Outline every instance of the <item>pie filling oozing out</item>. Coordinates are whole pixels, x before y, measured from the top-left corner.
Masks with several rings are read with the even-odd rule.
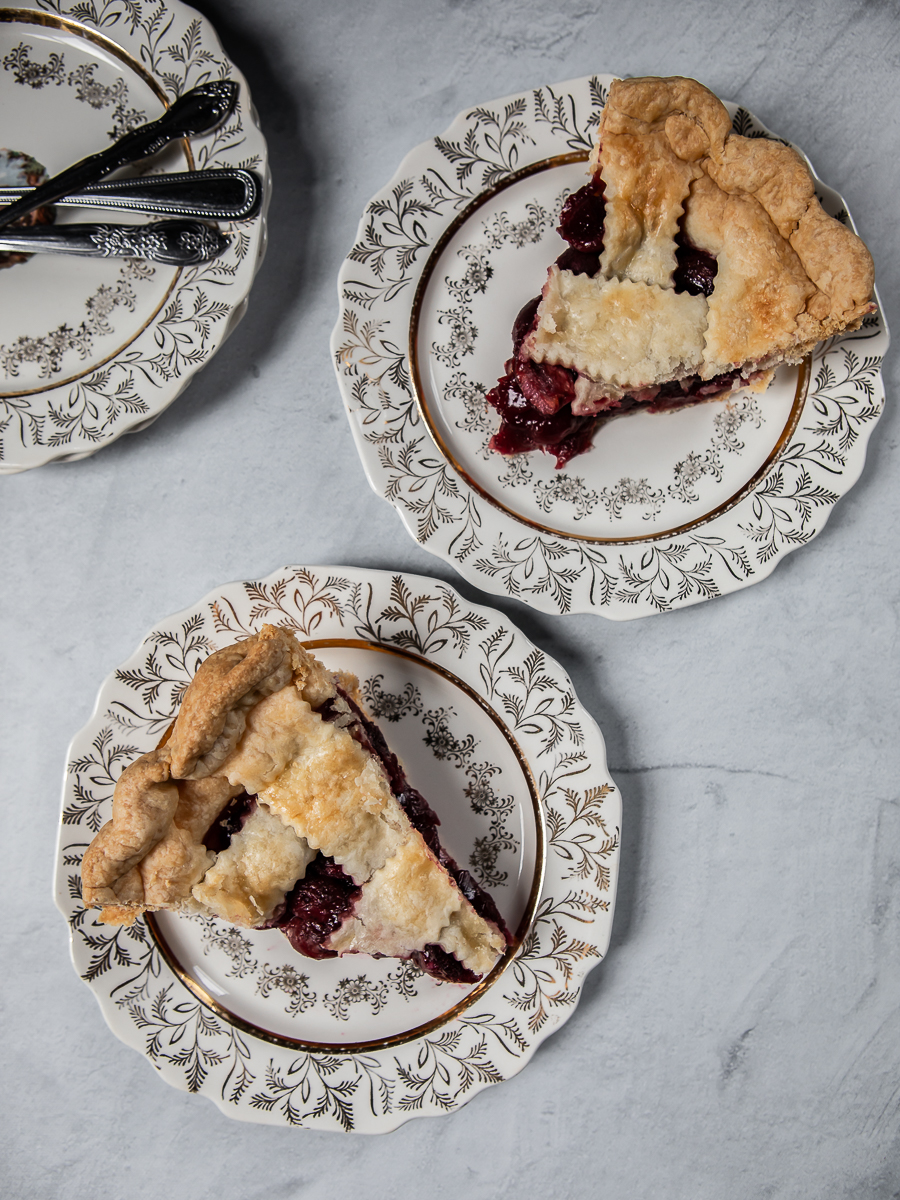
[[[81,866],[84,901],[107,923],[129,924],[142,912],[162,909],[218,916],[240,927],[281,929],[298,952],[318,960],[356,952],[411,959],[437,980],[472,984],[489,971],[513,939],[491,897],[443,850],[437,834],[438,818],[408,778],[377,727],[361,709],[355,676],[330,673],[285,630],[265,626],[259,634],[214,653],[202,664],[186,692],[177,719],[161,745],[128,766],[115,787],[112,817],[89,846]]]
[[[504,455],[539,449],[555,455],[557,468],[589,448],[598,424],[641,407],[654,413],[721,398],[740,390],[765,391],[780,364],[800,362],[822,338],[857,327],[873,308],[873,262],[860,238],[822,211],[809,170],[797,152],[776,141],[733,134],[727,110],[709,90],[690,78],[620,80],[611,85],[590,163],[591,181],[565,200],[558,230],[569,246],[550,268],[543,292],[520,311],[513,328],[513,354],[487,400],[502,418],[490,448]]]

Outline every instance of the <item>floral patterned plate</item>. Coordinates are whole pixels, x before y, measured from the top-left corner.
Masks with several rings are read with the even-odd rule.
[[[92,719],[71,744],[63,795],[55,896],[70,926],[73,961],[118,1037],[146,1055],[169,1084],[208,1096],[229,1116],[256,1122],[367,1132],[389,1131],[409,1118],[454,1110],[486,1086],[518,1073],[541,1041],[571,1015],[587,971],[603,957],[609,941],[619,858],[620,795],[607,774],[603,736],[575,697],[568,675],[495,611],[469,604],[445,584],[422,577],[350,568],[293,567],[260,581],[232,583],[153,629],[133,656],[103,684]],[[128,763],[157,744],[198,665],[210,653],[269,622],[293,629],[328,665],[358,674],[368,707],[441,818],[442,843],[489,889],[515,936],[515,944],[487,978],[473,987],[436,983],[405,962],[362,956],[319,962],[300,957],[277,931],[244,931],[218,920],[159,913],[128,928],[103,926],[81,905],[79,869],[84,850],[110,813],[114,782]]]
[[[82,259],[43,254],[0,271],[0,473],[11,473],[53,461],[84,458],[123,433],[145,427],[169,405],[228,336],[245,311],[249,291],[266,246],[265,211],[269,188],[266,149],[243,78],[226,57],[208,21],[176,0],[145,6],[114,0],[26,0],[14,8],[0,8],[0,104],[3,146],[33,156],[52,174],[159,114],[183,91],[209,79],[233,78],[242,84],[238,110],[224,126],[205,137],[174,144],[153,159],[123,171],[122,175],[237,166],[254,169],[266,179],[263,214],[252,220],[219,226],[231,239],[230,249],[216,261],[183,270],[135,259]],[[144,222],[143,215],[59,208],[57,222],[89,221]]]
[[[584,182],[589,151],[612,76],[597,76],[540,88],[468,110],[441,136],[416,148],[367,207],[339,280],[341,314],[331,342],[337,374],[360,456],[373,488],[395,506],[413,536],[483,590],[516,597],[547,612],[594,611],[619,620],[691,604],[752,584],[770,573],[782,556],[819,533],[833,505],[862,472],[866,441],[884,405],[879,367],[889,339],[882,315],[876,312],[858,331],[819,345],[813,360],[781,372],[765,396],[742,397],[667,414],[640,413],[600,429],[592,449],[557,472],[550,457],[537,452],[503,459],[486,446],[499,420],[483,401],[510,352],[512,323],[518,310],[542,288],[547,266],[565,246],[554,229],[563,198]],[[746,136],[772,136],[745,110],[729,104],[735,129]],[[840,196],[819,184],[820,197],[829,213],[850,222]]]

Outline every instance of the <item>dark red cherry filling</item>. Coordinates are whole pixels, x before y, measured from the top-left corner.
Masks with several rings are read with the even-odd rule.
[[[658,393],[653,399],[640,405],[647,411],[652,412],[669,411],[701,402],[719,393],[730,390],[742,378],[742,372],[736,369],[704,381],[699,375],[694,375],[682,380],[671,381],[661,385]]]
[[[206,833],[203,842],[204,847],[217,855],[230,845],[233,835],[238,832],[257,806],[256,797],[242,792],[228,803]]]
[[[315,959],[337,958],[336,952],[325,946],[329,937],[353,911],[362,891],[334,860],[320,854],[308,866],[305,875],[285,898],[284,906],[275,913],[266,927],[277,927],[286,935],[293,948],[303,955]]]
[[[490,448],[506,456],[537,449],[554,455],[556,469],[590,448],[595,431],[604,421],[640,407],[652,413],[690,406],[728,389],[741,375],[737,370],[706,381],[696,375],[644,390],[639,399],[631,394],[603,404],[603,411],[575,416],[571,410],[578,373],[567,368],[534,362],[520,352],[523,342],[535,326],[541,297],[534,298],[520,311],[513,326],[513,355],[505,365],[505,374],[485,398],[501,417],[500,427],[490,440]],[[603,242],[605,212],[604,189],[598,175],[591,182],[571,195],[562,207],[558,231],[570,246],[555,260],[559,269],[592,276],[598,273]],[[676,239],[676,267],[673,277],[675,292],[712,295],[718,264],[713,256],[694,245],[680,227]]]
[[[411,956],[412,961],[425,973],[440,981],[464,984],[478,983],[480,976],[468,969],[455,957],[436,944],[429,944],[421,951],[414,952]]]
[[[598,174],[593,176],[590,182],[570,195],[565,202],[560,213],[560,223],[557,230],[561,236],[574,250],[589,254],[598,254],[602,251],[605,214],[604,185]]]
[[[681,293],[686,292],[693,295],[702,294],[708,297],[713,293],[718,267],[715,257],[692,243],[680,225],[676,238],[676,267],[673,277],[674,290]]]
[[[555,455],[557,469],[588,448],[596,420],[594,416],[577,416],[570,411],[577,373],[567,368],[535,363],[520,353],[523,341],[535,326],[541,297],[536,297],[527,303],[517,316],[513,328],[513,356],[506,364],[506,374],[487,395],[487,402],[501,415],[501,426],[490,440],[490,447],[498,453],[509,455],[539,449]]]
[[[599,271],[604,231],[605,209],[603,182],[596,175],[592,181],[568,197],[562,208],[557,231],[570,245],[556,260],[556,265],[562,270],[593,276]]]
[[[561,468],[573,457],[588,449],[597,420],[595,416],[578,416],[573,414],[569,403],[565,403],[555,412],[549,414],[538,409],[525,398],[516,381],[515,374],[511,373],[499,381],[496,387],[487,394],[487,401],[500,414],[501,424],[490,440],[490,448],[499,453],[509,455],[540,449],[555,456],[557,469]]]
[[[556,265],[562,270],[569,271],[575,275],[584,274],[592,276],[596,275],[600,267],[600,253],[587,253],[570,247],[556,259]]]

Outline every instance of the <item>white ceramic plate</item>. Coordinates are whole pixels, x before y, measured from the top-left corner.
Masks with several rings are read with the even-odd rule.
[[[269,188],[266,147],[253,112],[245,80],[227,59],[210,24],[194,10],[174,0],[144,6],[118,3],[86,4],[71,0],[26,0],[14,8],[0,8],[0,111],[3,115],[2,146],[32,155],[52,174],[104,147],[131,127],[156,118],[181,92],[208,80],[232,78],[242,85],[237,112],[224,126],[205,137],[174,145],[122,175],[242,165],[259,173],[266,182],[263,213],[250,221],[219,224],[232,241],[224,256],[207,264],[181,270],[133,259],[83,259],[44,254],[0,271],[0,473],[11,473],[51,461],[83,458],[124,433],[145,427],[169,405],[220,346],[244,313],[250,287],[265,250],[265,209]],[[92,221],[136,223],[149,219],[137,214],[59,208],[57,223]]]
[[[555,231],[562,199],[584,182],[588,152],[612,76],[595,76],[508,97],[462,113],[444,134],[416,148],[366,210],[339,279],[341,314],[331,342],[338,378],[362,462],[374,490],[395,506],[414,538],[487,592],[515,596],[546,612],[594,611],[619,620],[695,603],[759,581],[787,553],[819,533],[834,503],[861,474],[866,442],[884,403],[879,367],[889,339],[880,312],[867,319],[859,331],[820,345],[812,362],[781,372],[768,392],[664,414],[643,413],[609,423],[597,433],[593,449],[556,471],[551,457],[537,452],[505,459],[486,448],[499,419],[483,402],[511,351],[511,326],[519,309],[541,290],[547,267],[566,246]],[[734,127],[745,136],[772,136],[749,113],[731,104]],[[818,184],[825,210],[849,222],[841,197]]]
[[[619,859],[620,797],[607,772],[603,739],[594,721],[578,702],[566,673],[493,610],[470,605],[445,584],[427,578],[348,568],[294,567],[260,581],[232,583],[152,629],[136,653],[103,684],[92,719],[72,742],[64,785],[55,895],[70,927],[73,960],[117,1036],[146,1055],[169,1084],[208,1096],[229,1116],[249,1121],[368,1132],[391,1130],[410,1117],[453,1111],[484,1087],[519,1072],[541,1041],[571,1015],[587,971],[603,957],[609,941]],[[157,744],[199,663],[214,649],[246,636],[266,622],[291,627],[326,664],[358,673],[368,707],[441,819],[441,842],[491,891],[517,943],[486,979],[473,987],[436,983],[403,962],[359,956],[320,962],[302,958],[277,931],[242,931],[217,920],[158,914],[129,928],[102,926],[82,907],[79,870],[84,850],[110,812],[114,782],[128,763]]]

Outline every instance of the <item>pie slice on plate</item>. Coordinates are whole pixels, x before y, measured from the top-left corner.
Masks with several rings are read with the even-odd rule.
[[[285,630],[266,625],[259,634],[214,653],[201,665],[184,696],[178,716],[160,746],[129,765],[116,784],[112,817],[87,849],[82,866],[83,897],[87,907],[99,907],[104,923],[130,923],[143,911],[161,909],[216,915],[240,927],[281,928],[297,951],[322,959],[355,952],[411,959],[438,980],[472,984],[490,970],[512,939],[492,899],[441,847],[437,834],[438,819],[360,706],[357,679],[347,674],[332,675]]]
[[[780,364],[800,362],[823,338],[857,327],[872,310],[873,264],[865,245],[853,232],[822,211],[807,164],[792,148],[768,138],[745,138],[733,132],[728,111],[710,91],[690,78],[645,78],[615,81],[610,88],[590,162],[591,181],[568,198],[561,211],[559,232],[570,246],[550,268],[543,293],[520,312],[513,329],[513,354],[487,400],[502,416],[490,447],[505,455],[539,448],[555,455],[557,468],[588,448],[599,422],[641,407],[656,412],[721,398],[743,389],[765,391]]]

